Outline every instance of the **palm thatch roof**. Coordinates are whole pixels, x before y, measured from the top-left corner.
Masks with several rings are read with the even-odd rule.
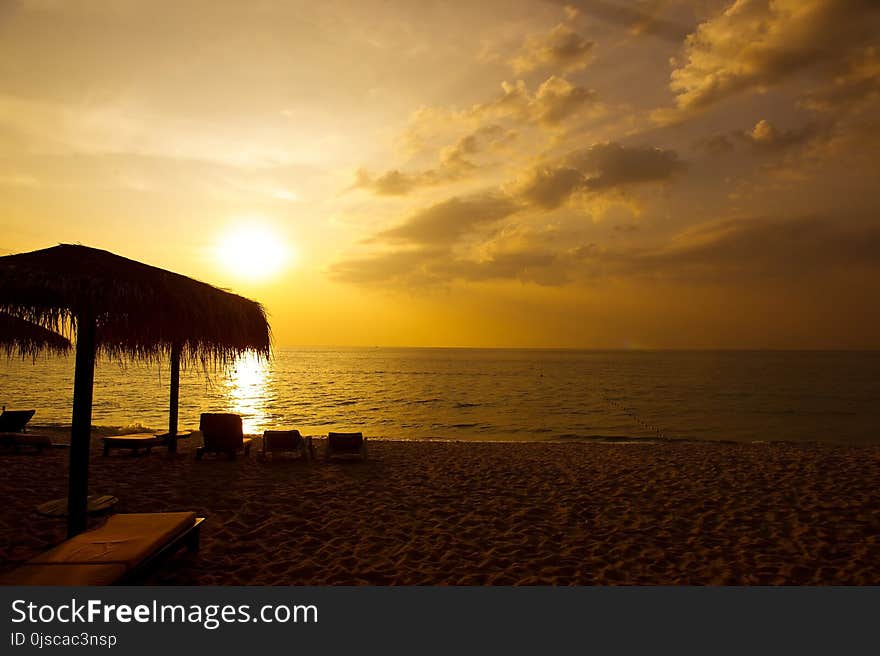
[[[70,341],[65,337],[43,327],[0,311],[0,345],[6,352],[7,357],[12,357],[15,353],[23,358],[30,357],[35,358],[41,352],[47,352],[60,355],[68,353],[71,347]]]
[[[35,324],[73,336],[76,330],[76,317],[84,312],[96,320],[96,345],[99,352],[110,357],[126,357],[141,360],[153,360],[169,352],[174,344],[180,349],[182,362],[224,362],[244,351],[252,351],[268,357],[271,337],[264,310],[259,303],[196,280],[104,251],[79,245],[62,244],[51,248],[0,257],[0,310]]]

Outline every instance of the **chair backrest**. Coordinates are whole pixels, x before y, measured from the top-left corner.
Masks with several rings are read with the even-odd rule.
[[[328,435],[328,442],[331,450],[355,451],[361,448],[364,442],[363,435],[361,432],[351,433],[342,433],[330,432]]]
[[[0,432],[23,432],[27,424],[34,415],[36,410],[4,410],[0,416]]]
[[[210,450],[227,451],[240,449],[243,444],[243,433],[242,420],[239,415],[230,413],[202,413],[200,419],[200,430],[202,431],[204,447]]]
[[[300,432],[296,429],[290,430],[266,430],[263,435],[264,443],[264,447],[268,450],[278,450],[295,449],[299,447],[303,440]]]

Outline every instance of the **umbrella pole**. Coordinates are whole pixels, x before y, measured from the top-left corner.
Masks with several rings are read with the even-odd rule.
[[[77,324],[75,369],[71,436],[68,499],[68,537],[72,537],[85,530],[87,522],[88,472],[90,449],[90,438],[95,358],[95,340],[96,326],[94,316],[88,313],[79,313],[76,318]]]
[[[172,345],[170,356],[171,363],[169,411],[168,446],[169,455],[177,452],[177,440],[179,397],[180,357],[180,345],[176,343]]]

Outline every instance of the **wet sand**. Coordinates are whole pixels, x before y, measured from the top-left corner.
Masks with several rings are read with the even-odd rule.
[[[94,440],[89,492],[118,496],[116,512],[195,511],[207,518],[198,555],[181,554],[163,563],[143,583],[220,585],[371,584],[880,584],[880,448],[791,444],[665,443],[645,444],[393,442],[372,441],[367,463],[305,463],[293,460],[261,462],[256,456],[194,460],[194,441],[182,444],[178,458],[168,459],[163,448],[148,456],[100,455],[100,440]],[[41,455],[0,453],[0,572],[64,539],[64,521],[37,516],[34,506],[66,494],[67,449],[52,449]]]

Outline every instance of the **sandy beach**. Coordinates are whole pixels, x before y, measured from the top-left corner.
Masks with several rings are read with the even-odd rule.
[[[195,439],[182,444],[180,454],[171,461],[161,448],[149,456],[100,455],[100,440],[93,438],[90,492],[118,496],[117,513],[192,510],[207,518],[198,555],[179,554],[156,569],[144,583],[222,585],[357,584],[588,584],[879,584],[880,576],[880,447],[679,442],[641,444],[408,442],[372,441],[367,463],[307,463],[291,460],[261,462],[256,456],[194,460]],[[66,495],[67,449],[56,448],[39,455],[0,453],[0,572],[64,539],[64,521],[37,515],[35,505]]]

